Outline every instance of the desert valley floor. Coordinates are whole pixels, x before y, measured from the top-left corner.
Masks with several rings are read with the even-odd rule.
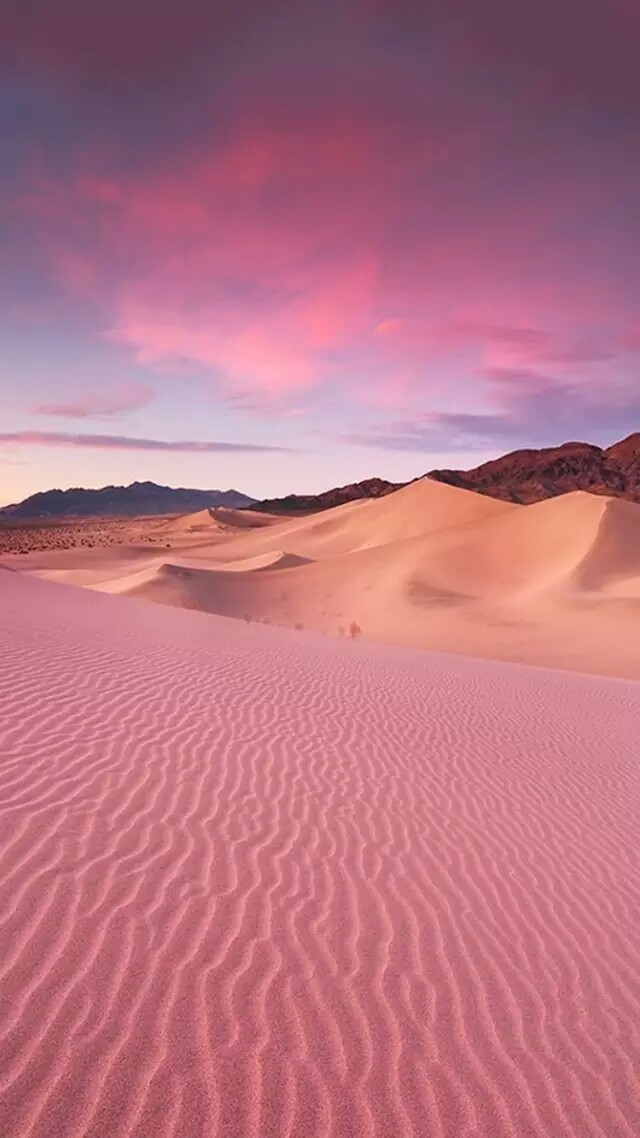
[[[452,488],[417,484],[388,498],[293,520],[221,512],[124,524],[124,532],[95,521],[78,537],[18,535],[27,552],[5,555],[0,582],[0,1131],[7,1138],[579,1138],[635,1138],[640,1106],[640,763],[640,685],[631,678],[578,674],[570,668],[637,676],[640,555],[636,506],[580,494],[530,507],[513,507]],[[464,651],[554,664],[553,669],[463,656]],[[362,625],[363,637],[337,636],[352,620]]]

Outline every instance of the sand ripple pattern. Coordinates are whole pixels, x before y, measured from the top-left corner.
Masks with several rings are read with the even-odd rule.
[[[2,573],[0,583],[0,1131],[5,1138],[403,1138],[630,1138],[637,1134],[640,1003],[638,820],[640,685],[346,642],[166,609]]]

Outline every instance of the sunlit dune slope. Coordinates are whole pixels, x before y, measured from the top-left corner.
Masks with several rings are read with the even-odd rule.
[[[511,602],[532,597],[602,591],[609,583],[640,575],[640,506],[624,501],[575,492],[489,518],[481,525],[438,535],[426,542],[414,578],[461,595]]]
[[[210,508],[168,519],[161,525],[162,533],[175,536],[196,534],[205,535],[210,532],[215,533],[238,529],[243,530],[257,529],[281,521],[275,516],[253,511],[235,509],[224,507]]]
[[[209,511],[166,522],[172,528],[153,547],[123,547],[119,555],[113,551],[70,551],[21,559],[20,567],[55,579],[157,602],[238,618],[304,626],[335,635],[356,623],[368,637],[445,650],[632,676],[640,675],[640,638],[634,634],[640,623],[640,505],[576,492],[525,508],[425,479],[378,500],[352,502],[317,515],[285,520],[268,516],[244,529],[233,520],[244,511]]]
[[[424,478],[380,499],[358,500],[305,518],[284,522],[267,535],[260,535],[263,541],[281,539],[282,548],[309,557],[314,560],[391,544],[472,523],[489,517],[517,511],[519,507],[432,481]]]
[[[281,550],[225,565],[162,563],[142,574],[109,584],[109,591],[123,591],[139,598],[241,618],[307,626],[335,634],[356,622],[369,637],[458,651],[633,675],[640,674],[640,653],[631,631],[640,618],[637,602],[640,578],[640,508],[629,503],[576,493],[528,507],[508,507],[489,516],[420,536],[297,565],[293,554],[285,561]],[[341,539],[347,534],[343,521],[339,519]]]
[[[563,591],[596,592],[628,578],[640,577],[640,508],[634,504],[578,492],[528,507],[509,507],[480,522],[458,525],[423,536],[376,544],[367,549],[303,565],[299,559],[280,550],[253,556],[211,571],[185,566],[184,582],[202,582],[197,589],[203,606],[217,612],[232,600],[236,588],[243,597],[253,590],[257,601],[275,597],[284,579],[273,573],[260,584],[251,579],[251,569],[299,566],[298,571],[286,573],[287,590],[298,590],[305,605],[314,608],[324,590],[327,599],[342,597],[342,607],[362,609],[364,594],[370,594],[366,609],[379,608],[383,617],[392,621],[394,603],[426,602],[430,590],[435,598],[484,599],[493,602],[511,602],[541,595],[560,596]],[[247,572],[244,581],[226,584],[224,571],[230,568]],[[342,537],[346,529],[341,518],[339,524]],[[165,566],[172,575],[180,567]],[[207,589],[211,595],[210,605],[206,603]],[[216,601],[218,593],[227,600]]]

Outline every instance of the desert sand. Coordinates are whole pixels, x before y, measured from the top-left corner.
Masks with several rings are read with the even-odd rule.
[[[640,505],[578,491],[529,506],[513,505],[423,478],[382,499],[355,501],[318,514],[288,518],[228,509],[205,510],[189,516],[120,523],[104,544],[95,535],[89,548],[86,530],[74,548],[48,548],[46,527],[35,533],[32,547],[18,557],[5,552],[4,563],[47,578],[208,613],[311,629],[337,637],[355,623],[367,639],[593,673],[640,679]],[[12,548],[5,530],[5,550]]]
[[[7,1138],[532,1138],[630,1138],[637,1133],[640,1048],[640,953],[638,847],[640,685],[296,632],[144,604],[0,570],[0,1133]],[[564,580],[572,557],[538,550],[549,577]],[[600,582],[603,564],[593,555],[587,570]],[[521,525],[511,510],[491,524]],[[573,551],[579,553],[590,532],[587,519]],[[519,572],[509,577],[517,593],[525,586]]]

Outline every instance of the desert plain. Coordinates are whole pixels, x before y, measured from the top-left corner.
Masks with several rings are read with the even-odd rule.
[[[640,1051],[639,821],[640,632],[640,506],[580,492],[522,507],[423,479],[385,497],[298,518],[219,509],[178,517],[4,527],[0,532],[0,1132],[13,1138],[352,1138],[631,1138],[638,1133]]]

